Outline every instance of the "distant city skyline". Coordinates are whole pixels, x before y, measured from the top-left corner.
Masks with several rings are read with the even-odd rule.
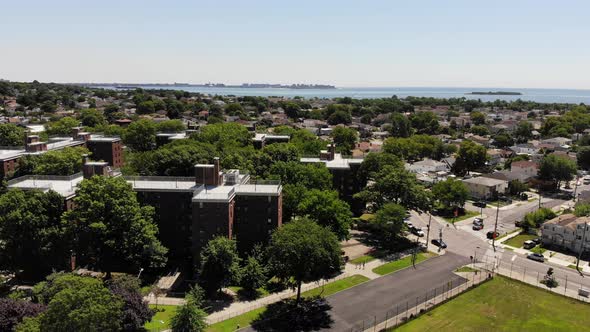
[[[447,1],[423,0],[409,2],[389,1],[302,1],[283,3],[268,1],[116,1],[108,0],[90,3],[60,0],[50,2],[25,0],[2,3],[4,15],[0,23],[3,50],[0,54],[0,78],[15,81],[118,83],[215,83],[326,84],[344,87],[469,87],[590,89],[590,45],[585,42],[590,34],[590,23],[586,17],[590,9],[590,2],[578,0],[555,1],[541,0],[478,2],[462,0]]]

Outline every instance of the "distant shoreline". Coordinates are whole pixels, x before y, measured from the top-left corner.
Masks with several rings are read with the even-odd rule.
[[[184,88],[182,87],[215,88],[258,89],[320,89],[324,90],[329,89],[336,89],[335,85],[313,84],[294,84],[286,85],[282,84],[250,83],[246,83],[238,85],[228,85],[221,83],[192,84],[186,83],[142,83],[138,84],[122,83],[71,83],[69,84],[90,87],[104,87],[120,89],[133,89],[146,87],[151,88],[166,87]]]
[[[522,93],[520,92],[500,91],[486,91],[488,92],[480,91],[476,91],[474,92],[467,93],[465,94],[476,95],[522,95]]]

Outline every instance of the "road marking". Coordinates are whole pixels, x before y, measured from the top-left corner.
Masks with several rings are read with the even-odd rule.
[[[511,259],[512,262],[514,262],[517,257],[516,253]]]

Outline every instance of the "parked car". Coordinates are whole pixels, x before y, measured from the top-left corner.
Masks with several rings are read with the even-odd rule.
[[[474,202],[473,205],[477,207],[484,208],[487,206],[486,202],[484,201],[476,201],[478,202]]]
[[[479,224],[483,225],[483,219],[481,218],[475,218],[473,221],[473,225],[481,225]]]
[[[447,246],[445,242],[438,239],[434,239],[430,241],[432,244],[443,249],[447,248]]]
[[[534,248],[537,244],[533,241],[532,240],[528,240],[523,242],[523,248],[526,249],[530,249]]]
[[[536,238],[532,240],[534,243],[538,245],[542,243],[542,239],[540,238]]]
[[[486,237],[489,239],[493,239],[498,237],[499,235],[499,233],[498,232],[490,231],[488,233],[487,231]]]
[[[407,228],[410,230],[414,227],[412,223],[408,221],[406,223]]]
[[[413,234],[419,237],[424,237],[425,235],[425,234],[422,229],[417,227],[413,227],[411,230],[412,234]]]
[[[542,254],[538,253],[532,253],[526,256],[528,257],[526,258],[540,262],[544,262],[545,260],[544,256]]]
[[[483,229],[484,227],[482,223],[478,224],[474,224],[472,227],[473,230],[478,231]]]

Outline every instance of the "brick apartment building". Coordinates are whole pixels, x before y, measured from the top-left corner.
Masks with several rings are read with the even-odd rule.
[[[348,158],[344,157],[340,154],[335,152],[335,144],[330,144],[327,150],[321,150],[319,158],[308,158],[310,157],[301,158],[300,162],[307,163],[324,163],[333,176],[333,188],[338,191],[341,199],[345,201],[350,205],[352,212],[356,215],[360,215],[365,207],[363,202],[353,198],[353,195],[359,192],[367,185],[361,181],[357,175],[363,160],[362,158]]]
[[[159,228],[159,237],[163,245],[169,249],[169,260],[172,265],[185,267],[189,271],[198,262],[201,249],[211,239],[216,236],[223,236],[236,239],[240,254],[246,254],[258,243],[266,243],[272,231],[282,224],[282,187],[278,181],[252,181],[248,174],[244,174],[237,170],[221,171],[219,159],[215,158],[214,163],[195,165],[195,177],[124,177],[137,194],[139,202],[144,205],[152,205],[155,209],[155,219]],[[111,176],[121,176],[106,162],[86,162],[82,173],[69,176],[26,176],[8,181],[8,188],[54,190],[64,197],[66,208],[74,208],[72,203],[78,183],[94,175]]]
[[[69,147],[83,146],[88,148],[91,152],[94,160],[99,160],[107,162],[112,168],[119,168],[123,166],[123,159],[122,142],[120,138],[116,137],[107,137],[99,135],[93,135],[83,131],[80,127],[72,128],[72,133],[71,137],[59,137],[50,139],[48,142],[41,142],[39,136],[25,134],[24,147],[0,147],[0,178],[12,176],[18,167],[18,163],[21,158],[26,155],[36,155],[44,153],[48,151],[57,150]]]

